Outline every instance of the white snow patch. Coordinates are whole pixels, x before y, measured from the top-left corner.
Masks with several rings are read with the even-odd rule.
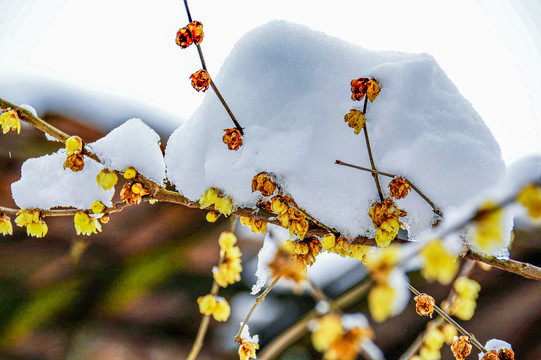
[[[490,339],[492,340],[488,340],[484,347],[485,347],[487,351],[495,351],[497,352],[502,349],[512,349],[512,345],[504,341],[497,339]],[[480,360],[482,359],[485,353],[481,352],[478,355]]]
[[[82,209],[89,209],[94,201],[99,200],[106,206],[112,206],[111,199],[114,194],[114,190],[105,191],[97,185],[96,176],[104,167],[92,159],[84,157],[85,165],[82,171],[74,172],[69,169],[63,169],[63,164],[66,159],[65,149],[60,149],[56,153],[26,160],[21,167],[21,178],[11,185],[12,195],[17,207],[28,209],[38,208],[43,210],[55,207],[72,207]]]
[[[160,137],[155,131],[139,119],[132,118],[113,130],[104,137],[88,145],[89,150],[97,155],[106,168],[123,172],[127,168],[131,166],[146,177],[163,185],[163,181],[165,177],[165,166],[161,149],[160,148]]]
[[[278,247],[275,242],[272,238],[269,231],[268,233],[267,231],[263,245],[258,254],[258,260],[257,269],[255,275],[257,279],[256,283],[252,286],[251,293],[253,296],[260,292],[265,285],[267,280],[270,275],[270,270],[268,267],[268,265],[274,258],[278,249]]]
[[[258,335],[250,336],[248,323],[246,324],[243,329],[241,333],[240,338],[244,340],[246,342],[250,342],[258,344],[259,342],[259,337]],[[243,323],[241,321],[240,325],[241,327]]]
[[[362,103],[350,100],[350,80],[360,77],[377,77],[382,89],[380,95],[367,109],[367,126],[376,165],[379,170],[406,177],[419,187],[437,206],[444,209],[462,204],[499,179],[504,170],[499,147],[487,127],[468,101],[464,99],[432,57],[428,55],[370,51],[300,26],[281,21],[275,21],[249,32],[238,42],[216,78],[222,93],[244,129],[244,145],[237,151],[229,151],[222,141],[223,129],[233,126],[217,97],[211,92],[207,93],[201,106],[192,117],[172,134],[167,144],[165,160],[168,178],[182,194],[195,202],[211,185],[233,197],[235,205],[255,207],[259,194],[251,192],[251,180],[260,170],[276,174],[283,189],[293,197],[299,206],[323,223],[336,229],[346,236],[366,235],[373,236],[375,230],[367,213],[370,206],[378,197],[371,174],[335,164],[336,159],[370,168],[363,134],[356,136],[343,120],[351,108],[360,108]],[[397,201],[398,206],[409,213],[403,220],[413,239],[422,230],[430,227],[433,219],[432,208],[413,191],[407,198]],[[387,196],[389,178],[381,177],[383,191]]]
[[[38,117],[37,112],[34,107],[30,106],[32,105],[25,104],[21,104],[19,107],[29,111],[31,113],[35,116]]]

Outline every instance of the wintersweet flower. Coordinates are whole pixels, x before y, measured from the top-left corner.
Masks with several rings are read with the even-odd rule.
[[[274,196],[271,200],[271,210],[279,214],[287,214],[289,208],[285,202],[282,200],[285,199],[281,196]]]
[[[224,298],[210,294],[204,296],[197,299],[198,304],[200,313],[206,315],[212,315],[216,321],[227,321],[230,315],[231,310],[229,304]]]
[[[457,317],[462,320],[466,321],[470,320],[473,316],[475,312],[476,307],[476,303],[475,299],[458,297],[454,299],[454,300],[451,306],[450,312]]]
[[[331,345],[324,355],[323,360],[355,360],[361,348],[363,338],[369,338],[373,337],[373,333],[371,329],[355,327],[347,331],[334,342]]]
[[[375,239],[376,242],[379,247],[387,247],[397,235],[400,227],[398,218],[390,218],[382,223],[378,229],[376,230]]]
[[[328,252],[335,253],[343,257],[348,257],[356,259],[364,263],[366,262],[366,256],[371,248],[367,246],[352,244],[347,240],[341,237],[335,238],[333,234],[326,234],[321,240],[322,244]]]
[[[225,216],[229,216],[232,213],[233,209],[233,201],[230,197],[226,196],[218,196],[215,201],[214,206],[215,204],[215,209]]]
[[[427,294],[423,293],[422,293],[414,298],[415,302],[416,300],[416,312],[421,316],[430,316],[431,319],[434,309],[435,302],[434,298]]]
[[[243,360],[256,359],[256,352],[259,348],[259,344],[254,342],[247,341],[243,338],[240,345],[238,352],[240,360]]]
[[[126,169],[123,174],[123,177],[126,179],[132,179],[136,177],[137,176],[137,172],[135,168],[130,166],[131,167],[126,168]]]
[[[203,38],[202,23],[198,21],[190,22],[186,27],[179,29],[176,36],[176,42],[182,49],[186,48],[195,42],[197,46],[200,44]]]
[[[225,252],[229,251],[235,245],[237,241],[237,237],[231,232],[227,231],[229,232],[222,232],[219,237],[218,241],[220,246],[221,251],[225,254]]]
[[[373,287],[368,296],[368,307],[374,321],[378,322],[382,322],[394,314],[393,305],[396,294],[395,289],[388,285],[384,284],[382,285],[377,285]]]
[[[96,218],[90,216],[84,212],[78,211],[74,217],[74,222],[77,235],[89,235],[94,234],[102,231],[101,225]]]
[[[448,251],[440,240],[436,239],[428,242],[420,252],[420,254],[424,261],[421,271],[422,276],[429,281],[436,280],[443,284],[448,284],[452,281],[458,270],[459,266],[455,255]]]
[[[524,187],[517,197],[517,201],[524,206],[527,210],[528,214],[532,219],[541,220],[541,186],[533,184],[531,184]]]
[[[393,180],[389,183],[390,193],[391,196],[397,199],[405,198],[410,190],[410,186],[404,179],[400,178],[393,178]]]
[[[320,240],[321,243],[324,249],[327,250],[333,248],[336,244],[336,238],[334,234],[332,233],[327,233],[327,234],[323,236]]]
[[[381,284],[387,283],[389,276],[395,265],[399,263],[402,257],[400,246],[395,245],[370,253],[367,257],[365,265],[371,276],[375,281]]]
[[[306,266],[311,266],[315,261],[317,256],[322,250],[321,244],[318,239],[314,237],[311,237],[306,240],[302,241],[294,241],[288,240],[287,243],[293,257],[296,261],[305,265]]]
[[[433,326],[428,329],[424,336],[423,341],[423,345],[428,348],[430,349],[439,351],[443,346],[445,342],[445,337],[443,334],[437,327]]]
[[[72,155],[81,153],[83,148],[83,143],[82,139],[78,136],[72,136],[67,139],[65,143],[66,153],[67,157]]]
[[[63,163],[63,167],[64,169],[68,168],[74,172],[76,172],[81,171],[84,167],[84,157],[82,154],[78,153],[74,153],[66,158],[65,162]]]
[[[250,227],[251,231],[257,234],[261,233],[265,233],[267,230],[267,223],[263,221],[259,221],[251,218],[245,217],[241,217],[240,220],[241,224],[244,226]]]
[[[473,317],[476,307],[476,300],[481,287],[479,283],[466,277],[461,277],[455,281],[453,286],[457,294],[451,305],[451,313],[462,320],[469,320]]]
[[[40,211],[37,209],[20,209],[17,213],[17,215],[15,219],[15,222],[17,226],[22,227],[26,226],[32,223],[39,222],[40,215]]]
[[[116,185],[118,181],[118,177],[117,176],[114,172],[107,169],[103,169],[97,174],[96,178],[98,185],[99,186],[104,190],[108,190],[112,188]]]
[[[0,125],[2,128],[4,134],[8,133],[11,129],[13,131],[17,130],[17,133],[20,134],[21,126],[20,122],[20,118],[17,111],[12,109],[13,110],[2,110],[2,114],[0,116]]]
[[[209,88],[210,84],[210,77],[208,73],[208,72],[203,69],[202,69],[190,75],[191,83],[192,87],[199,92],[201,89],[204,93]]]
[[[504,214],[502,209],[498,209],[493,211],[486,211],[487,209],[491,209],[496,205],[492,202],[488,201],[479,209],[478,215],[475,224],[475,231],[471,240],[473,246],[485,253],[490,253],[496,249],[504,246],[505,242],[503,234],[503,216]]]
[[[297,235],[300,240],[303,240],[305,235],[307,232],[309,228],[309,224],[307,220],[305,219],[301,219],[303,220],[292,220],[289,227],[290,234],[291,238],[293,235]]]
[[[207,189],[203,195],[201,197],[199,201],[200,207],[202,209],[206,208],[214,204],[215,203],[218,196],[218,190],[213,187],[212,187],[208,189]]]
[[[275,191],[277,187],[276,183],[274,182],[268,174],[264,172],[261,172],[254,176],[252,183],[252,192],[260,191],[263,196],[271,196]]]
[[[206,295],[198,298],[197,301],[199,308],[200,313],[204,315],[211,315],[216,305],[216,300],[214,295],[210,294]]]
[[[13,233],[13,229],[11,221],[9,217],[5,215],[0,215],[0,232],[2,232],[2,235],[6,235],[7,234],[12,235]]]
[[[103,212],[105,208],[105,206],[101,201],[97,200],[91,204],[91,209],[94,214],[99,214]]]
[[[444,336],[445,338],[445,342],[447,345],[451,345],[454,340],[455,336],[457,336],[458,332],[456,328],[452,325],[448,323],[447,323],[442,326],[440,330]]]
[[[37,222],[33,222],[29,224],[26,227],[28,236],[33,236],[39,238],[43,237],[47,234],[48,230],[48,228],[45,222],[41,219]]]
[[[267,265],[271,273],[272,278],[280,277],[286,279],[292,280],[296,283],[300,283],[302,281],[306,279],[306,267],[302,262],[296,261],[292,255],[294,249],[288,249],[284,250],[278,250],[275,255],[274,259]]]
[[[241,258],[241,254],[240,249],[236,246],[231,246],[225,253],[223,262],[213,269],[213,277],[219,286],[226,288],[229,284],[232,284],[241,280],[240,274],[242,271]]]
[[[228,129],[224,129],[225,133],[222,138],[223,142],[227,145],[229,150],[237,150],[241,147],[243,143],[242,136],[241,132],[238,129],[234,128],[230,128]]]
[[[209,211],[206,215],[206,219],[209,223],[213,223],[216,222],[219,216],[219,214],[217,214],[213,211]]]
[[[454,282],[454,287],[458,295],[465,298],[469,298],[476,299],[481,288],[480,284],[474,280],[470,279],[466,277],[460,277]]]
[[[344,331],[341,321],[340,315],[333,313],[325,315],[318,319],[315,326],[315,329],[312,333],[311,338],[313,346],[318,352],[323,352],[327,350],[333,342],[339,339]]]
[[[367,91],[367,87],[369,79],[367,78],[357,78],[359,79],[355,79],[350,82],[352,95],[351,97],[353,101],[354,100],[359,101],[363,99]]]
[[[404,226],[399,220],[399,218],[407,215],[405,211],[398,209],[391,198],[389,197],[380,202],[373,203],[369,210],[369,214],[376,229],[375,239],[378,246],[383,247],[388,246],[398,233],[399,228],[403,228]]]
[[[366,93],[368,98],[370,102],[372,102],[376,99],[380,92],[380,88],[379,84],[375,78],[373,78],[367,82],[366,87]]]
[[[202,42],[204,34],[202,28],[203,26],[201,22],[197,21],[193,21],[189,23],[187,27],[192,37],[193,41],[196,45],[198,45]]]
[[[364,127],[366,122],[366,119],[362,111],[355,109],[351,109],[349,113],[344,116],[344,121],[347,122],[349,127],[354,129],[354,134],[358,135]]]
[[[456,360],[465,360],[467,356],[469,356],[471,352],[472,348],[472,346],[469,341],[469,338],[466,336],[461,336],[455,338],[451,346],[451,350]]]

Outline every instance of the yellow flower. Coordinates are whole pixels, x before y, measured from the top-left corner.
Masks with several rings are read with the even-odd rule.
[[[111,171],[106,169],[102,169],[97,175],[96,178],[98,185],[104,190],[108,190],[112,188],[116,185],[118,181],[118,177],[115,173]]]
[[[355,109],[351,109],[349,113],[344,116],[344,121],[348,123],[348,126],[354,129],[354,134],[358,135],[364,127],[366,122],[366,119],[362,111]]]
[[[265,233],[267,230],[267,223],[263,221],[258,221],[254,219],[246,217],[241,217],[240,220],[241,224],[244,226],[250,227],[251,231],[257,234],[260,233]]]
[[[342,325],[340,315],[333,313],[326,315],[317,320],[317,324],[314,332],[313,330],[311,338],[314,348],[319,352],[323,352],[327,350],[331,344],[337,340],[342,334],[344,330]]]
[[[231,214],[233,207],[232,199],[229,197],[218,197],[215,202],[215,209],[225,216],[229,216]]]
[[[453,302],[451,308],[451,313],[460,319],[465,321],[470,320],[473,316],[475,312],[476,307],[476,303],[475,299],[457,297]]]
[[[289,227],[290,232],[290,236],[293,237],[293,235],[297,235],[301,241],[302,240],[303,240],[305,235],[308,230],[309,226],[309,224],[307,220],[303,219],[304,220],[292,220]]]
[[[451,306],[451,313],[459,318],[463,320],[469,320],[473,317],[476,307],[476,300],[481,287],[479,283],[466,277],[461,277],[455,281],[454,285],[457,295],[453,302]]]
[[[260,191],[263,196],[268,196],[272,195],[275,191],[277,187],[276,183],[272,179],[267,173],[261,172],[254,176],[252,183],[252,192]]]
[[[398,262],[400,262],[401,258],[402,258],[400,246],[394,245],[387,248],[382,249],[378,249],[377,251],[370,253],[367,257],[365,265],[371,276],[375,281],[381,284],[386,284],[390,273]]]
[[[489,253],[496,249],[504,246],[505,242],[503,234],[503,227],[502,222],[504,213],[502,209],[488,212],[483,212],[484,210],[492,208],[495,204],[492,202],[486,202],[480,209],[478,214],[479,214],[475,223],[475,232],[472,237],[471,241],[474,246],[482,251],[482,252]]]
[[[436,327],[433,327],[429,328],[424,336],[423,340],[423,344],[430,349],[439,351],[443,346],[445,342],[445,337],[443,333]]]
[[[456,328],[452,325],[448,323],[446,323],[441,327],[440,331],[441,331],[445,338],[445,343],[448,345],[452,344],[454,337],[458,335],[458,332]]]
[[[91,204],[91,209],[94,214],[99,214],[103,212],[105,208],[105,206],[101,201],[97,200]]]
[[[329,348],[325,353],[323,357],[324,360],[355,360],[360,350],[363,338],[373,338],[373,333],[372,329],[368,328],[354,327],[345,333],[332,343]]]
[[[82,211],[78,211],[74,217],[74,222],[77,235],[83,234],[84,235],[90,235],[97,232],[102,230],[101,225],[96,218],[90,216]]]
[[[241,344],[238,351],[239,356],[240,360],[243,360],[256,359],[256,352],[259,348],[259,344],[252,342],[247,341],[246,342],[244,338],[241,340]]]
[[[524,206],[527,210],[530,217],[534,219],[541,220],[541,186],[532,184],[523,188],[519,195],[517,197],[517,201]]]
[[[230,305],[228,303],[225,299],[220,297],[216,297],[216,305],[214,310],[212,314],[215,320],[220,322],[227,321],[230,315],[231,311]]]
[[[220,286],[225,288],[230,284],[240,281],[241,277],[240,274],[242,271],[241,258],[240,260],[241,254],[240,250],[237,246],[233,246],[226,251],[225,252],[224,261],[219,265],[213,269],[213,277],[218,284]]]
[[[393,304],[396,296],[396,292],[391,286],[387,285],[377,285],[373,287],[368,296],[368,306],[373,319],[377,322],[382,322],[388,318],[393,315]]]
[[[372,78],[372,79],[368,81],[366,89],[366,94],[370,102],[372,102],[376,99],[379,94],[380,90],[379,84],[375,78]]]
[[[4,215],[0,215],[0,232],[4,235],[8,234],[11,235],[13,234],[13,229],[11,221],[9,217]]]
[[[424,260],[424,263],[421,272],[422,276],[429,281],[436,280],[443,284],[448,284],[452,281],[458,270],[458,262],[456,261],[456,257],[447,250],[440,240],[435,239],[427,243],[420,253]]]
[[[271,200],[271,210],[279,214],[287,214],[288,212],[289,207],[281,200],[284,199],[280,196],[274,196]]]
[[[206,208],[214,204],[215,203],[218,196],[218,190],[213,187],[212,187],[208,189],[207,189],[203,195],[201,197],[199,201],[200,207],[202,209]]]
[[[71,137],[67,139],[65,143],[66,151],[66,155],[69,156],[81,153],[83,148],[83,143],[82,139],[78,136],[71,136]]]
[[[351,258],[353,258],[358,260],[364,263],[366,262],[366,257],[370,250],[370,246],[366,246],[354,244],[350,244],[349,248],[350,250],[349,254],[347,255]]]
[[[26,226],[27,232],[28,235],[37,237],[38,238],[44,237],[47,233],[48,232],[48,228],[46,224],[41,218],[38,222],[33,222],[29,224]]]
[[[17,133],[20,134],[21,125],[19,116],[16,110],[6,110],[8,111],[3,111],[2,115],[0,115],[0,126],[1,126],[3,130],[3,134],[5,134],[11,130],[13,131],[17,130]]]
[[[22,209],[17,212],[17,217],[15,218],[15,222],[17,226],[22,227],[26,226],[32,223],[36,223],[39,222],[40,215],[40,211],[37,209],[29,210],[31,209]]]
[[[294,249],[287,247],[295,247],[291,245],[282,246],[283,250],[278,250],[275,255],[274,259],[268,264],[268,267],[271,272],[271,277],[273,278],[280,277],[291,280],[298,283],[306,279],[306,265],[300,261],[296,261],[293,255]]]
[[[379,247],[387,247],[396,236],[398,233],[400,225],[397,218],[390,218],[382,223],[378,229],[376,230],[375,239],[376,242]]]
[[[136,177],[137,176],[137,172],[134,167],[129,166],[126,170],[125,170],[123,175],[125,179],[132,179]]]
[[[334,234],[330,233],[327,233],[326,235],[322,237],[320,241],[324,249],[326,250],[330,249],[335,246],[336,242],[336,238]]]
[[[454,282],[454,287],[457,293],[460,297],[476,299],[481,288],[480,284],[474,280],[470,279],[466,277],[460,277]]]
[[[228,251],[235,245],[237,241],[237,237],[231,232],[222,232],[219,237],[218,241],[221,249],[221,251]]]
[[[441,354],[440,349],[433,349],[426,346],[422,346],[419,352],[419,356],[421,360],[440,360],[441,358]]]
[[[216,300],[214,295],[210,294],[206,295],[198,298],[197,301],[199,308],[200,313],[206,315],[211,315],[213,312],[216,306],[217,301]]]
[[[212,223],[216,222],[219,216],[218,214],[217,214],[213,211],[209,211],[206,216],[206,220],[211,223]]]

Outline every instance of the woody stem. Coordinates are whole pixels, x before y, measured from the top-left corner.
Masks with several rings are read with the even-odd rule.
[[[372,170],[372,175],[375,181],[375,182],[378,192],[381,201],[385,200],[384,199],[376,168],[372,153],[368,134],[366,121],[364,127],[364,134],[370,161]],[[363,110],[363,114],[367,113],[366,112],[367,104],[368,97],[365,97],[365,100]]]

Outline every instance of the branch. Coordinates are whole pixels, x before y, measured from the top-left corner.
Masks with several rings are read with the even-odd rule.
[[[474,252],[469,248],[466,252],[459,255],[463,258],[474,260],[487,264],[505,271],[513,273],[529,279],[541,281],[541,268],[531,264],[522,262],[515,260],[510,259],[508,260],[500,260],[495,257],[481,254]]]

